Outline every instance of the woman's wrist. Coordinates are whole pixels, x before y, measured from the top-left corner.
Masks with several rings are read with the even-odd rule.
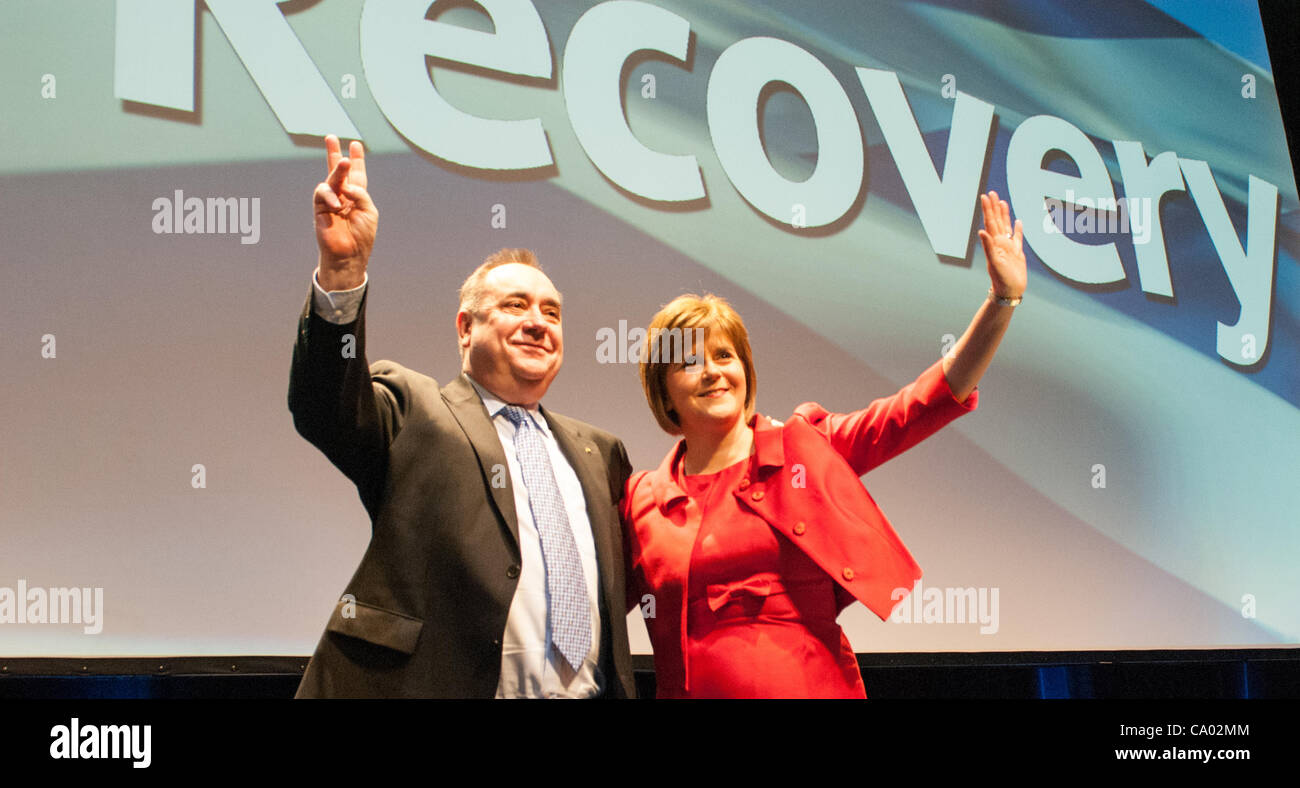
[[[991,286],[988,293],[988,299],[1000,306],[1006,306],[1013,307],[1019,304],[1023,299],[1023,292],[1014,294],[999,294]]]

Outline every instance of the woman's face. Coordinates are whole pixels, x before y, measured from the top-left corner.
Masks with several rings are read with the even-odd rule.
[[[733,427],[736,421],[744,419],[747,392],[744,365],[728,337],[722,331],[709,331],[703,342],[703,348],[695,347],[693,357],[688,356],[685,362],[671,364],[667,373],[667,392],[684,434],[688,435],[696,431],[724,431]]]

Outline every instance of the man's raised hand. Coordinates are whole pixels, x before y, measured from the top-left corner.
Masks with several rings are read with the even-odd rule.
[[[367,180],[363,145],[358,141],[351,141],[349,150],[350,158],[342,155],[339,140],[335,135],[325,137],[328,178],[316,186],[313,196],[315,229],[319,250],[319,282],[326,291],[351,289],[361,285],[377,231],[378,211],[366,190]]]

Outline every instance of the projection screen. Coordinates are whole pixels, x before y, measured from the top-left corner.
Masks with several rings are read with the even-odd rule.
[[[369,272],[368,351],[449,382],[459,371],[454,323],[459,283],[491,251],[529,246],[565,297],[565,365],[543,404],[621,436],[637,469],[655,467],[675,441],[656,427],[636,378],[637,332],[660,306],[683,292],[722,294],[746,319],[755,356],[759,412],[784,420],[803,401],[847,412],[896,391],[951,349],[988,292],[976,195],[995,189],[1024,223],[1030,287],[980,391],[979,409],[862,479],[925,572],[887,622],[855,604],[839,618],[857,652],[1259,648],[1300,643],[1300,529],[1300,244],[1296,186],[1258,8],[1254,3],[1090,2],[556,0],[205,2],[7,2],[0,37],[4,310],[0,498],[0,653],[9,656],[308,655],[367,544],[370,523],[349,481],[295,431],[286,404],[290,351],[316,259],[310,192],[325,175],[323,134],[363,140],[381,223]],[[640,611],[629,617],[634,652],[650,651]]]

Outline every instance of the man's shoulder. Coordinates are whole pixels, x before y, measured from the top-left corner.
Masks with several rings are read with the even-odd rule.
[[[385,379],[402,382],[411,385],[416,384],[437,388],[441,385],[432,377],[411,369],[391,360],[381,359],[371,363],[369,369],[373,379]]]
[[[451,383],[444,386],[434,378],[390,360],[382,359],[371,363],[369,369],[372,383],[379,389],[386,390],[396,402],[400,409],[425,402],[425,407],[442,400],[454,403],[473,395],[473,390],[463,376],[452,379]]]

